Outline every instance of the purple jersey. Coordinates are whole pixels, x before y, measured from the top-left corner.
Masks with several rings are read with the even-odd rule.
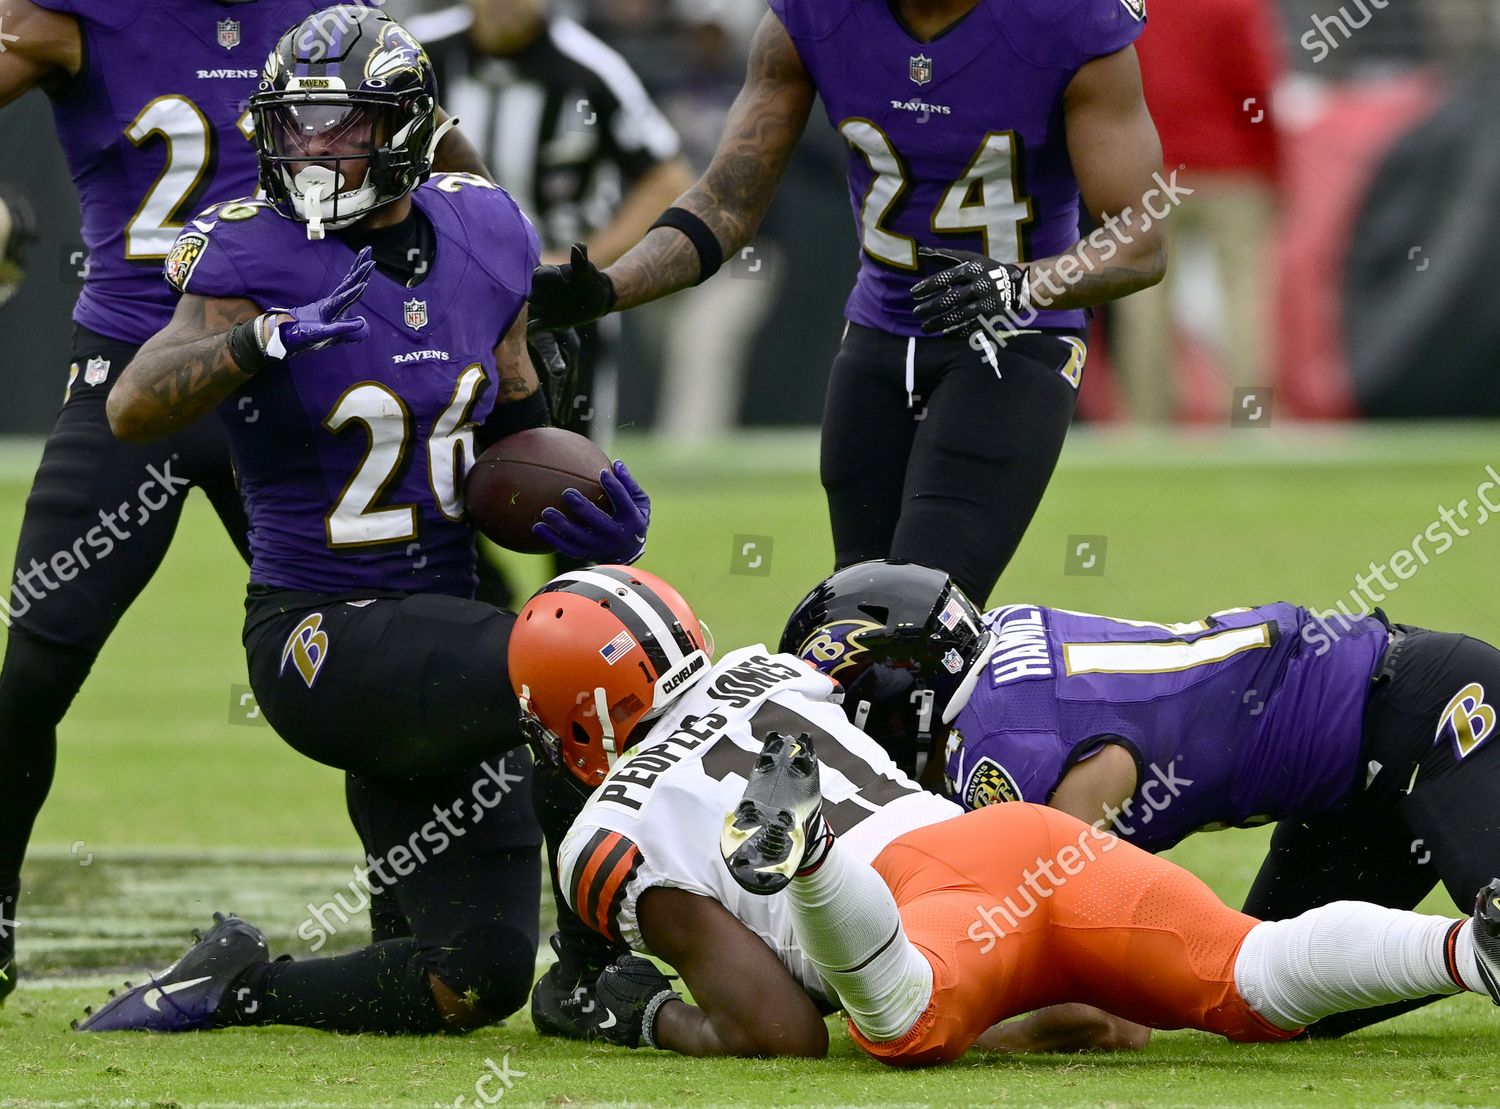
[[[267,368],[220,406],[250,524],[253,583],[330,593],[371,589],[470,595],[473,586],[474,532],[463,516],[462,481],[474,457],[474,429],[492,412],[499,385],[494,349],[523,308],[540,250],[536,233],[507,193],[469,174],[439,174],[413,192],[414,203],[433,225],[436,256],[418,284],[406,288],[376,269],[354,310],[372,325],[365,340],[302,353]],[[209,297],[245,297],[264,309],[310,303],[328,294],[351,268],[356,253],[336,236],[310,242],[302,224],[282,218],[261,201],[219,204],[197,217],[179,239],[168,268],[181,291]]]
[[[77,322],[101,334],[130,343],[142,343],[170,320],[176,295],[161,279],[162,263],[186,220],[212,200],[248,195],[257,188],[258,172],[247,101],[256,88],[263,61],[281,34],[322,5],[318,0],[267,0],[231,6],[188,0],[33,0],[41,7],[73,16],[83,37],[84,68],[78,77],[51,99],[57,132],[79,194],[87,259],[85,283],[72,315]]]
[[[1148,850],[1163,850],[1194,831],[1258,823],[1338,808],[1357,784],[1365,701],[1387,638],[1386,627],[1373,617],[1328,623],[1289,603],[1275,604],[1225,612],[1191,624],[1161,624],[1121,620],[1029,605],[1006,606],[985,615],[999,639],[984,675],[955,723],[947,754],[947,773],[956,798],[968,808],[1006,800],[1046,803],[1067,771],[1105,742],[1122,744],[1137,760],[1138,786],[1113,828],[1120,836]]]
[[[1145,12],[1139,0],[983,0],[948,31],[926,44],[913,38],[885,0],[770,0],[825,104],[830,121],[849,143],[848,185],[862,247],[860,273],[845,310],[849,321],[903,336],[919,336],[910,289],[920,277],[917,245],[976,250],[996,260],[1014,262],[1060,254],[1079,240],[1079,192],[1066,145],[1061,104],[1063,91],[1082,64],[1130,45],[1141,31]],[[1078,327],[1084,322],[1082,310],[1039,312],[1039,326]]]

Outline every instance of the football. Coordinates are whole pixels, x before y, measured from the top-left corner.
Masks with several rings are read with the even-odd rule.
[[[514,433],[492,445],[477,459],[466,478],[465,499],[468,517],[488,539],[507,549],[523,553],[546,553],[553,549],[530,530],[547,506],[565,510],[563,492],[573,487],[607,512],[613,507],[599,480],[600,471],[607,469],[610,462],[602,450],[585,436],[556,427],[541,427]]]

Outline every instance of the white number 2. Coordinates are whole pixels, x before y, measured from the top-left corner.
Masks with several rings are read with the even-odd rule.
[[[1013,131],[987,133],[962,175],[949,186],[930,219],[930,229],[939,234],[977,234],[982,240],[982,253],[996,261],[1022,262],[1021,230],[1033,217],[1031,199],[1017,195],[1017,142]],[[874,176],[860,210],[863,250],[876,260],[901,270],[917,270],[917,240],[888,229],[884,222],[910,185],[903,160],[890,140],[878,126],[865,118],[850,118],[839,126],[848,143],[865,158]]]
[[[204,115],[192,101],[176,94],[150,100],[127,128],[124,134],[139,148],[155,135],[165,140],[166,162],[125,229],[125,256],[132,260],[165,259],[190,212],[182,210],[196,191],[211,160],[215,133]]]
[[[173,94],[157,97],[146,104],[124,132],[136,147],[143,147],[154,135],[164,140],[166,162],[125,229],[125,252],[128,260],[165,259],[186,220],[194,214],[186,206],[196,195],[213,157],[217,134],[196,103],[185,97]],[[247,109],[237,121],[236,127],[247,140],[254,141],[253,119]]]
[[[369,440],[364,456],[325,519],[329,547],[344,548],[415,539],[417,535],[417,507],[410,503],[377,507],[406,457],[412,426],[409,410],[397,394],[381,383],[364,382],[350,388],[340,397],[322,424],[336,434],[355,423],[362,424]],[[440,512],[454,521],[463,519],[462,482],[474,455],[473,425],[469,418],[486,375],[477,362],[467,367],[458,379],[453,398],[435,422],[427,443],[429,484]]]

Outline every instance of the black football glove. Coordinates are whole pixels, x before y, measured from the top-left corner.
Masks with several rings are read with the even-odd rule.
[[[654,1036],[654,1024],[658,1010],[670,1000],[681,1000],[668,978],[649,959],[627,954],[614,961],[599,975],[594,988],[596,1005],[592,1026],[593,1036],[633,1050],[643,1043],[651,1047],[658,1046]]]
[[[566,427],[576,406],[575,402],[578,382],[580,341],[577,332],[570,328],[557,331],[546,331],[528,328],[527,342],[530,359],[543,387],[553,426]]]
[[[14,188],[0,185],[0,305],[5,304],[17,292],[24,273],[27,247],[36,239],[37,229],[35,215],[26,197]]]
[[[572,247],[570,262],[562,265],[541,265],[534,272],[530,302],[530,323],[540,330],[556,330],[580,326],[606,315],[613,307],[617,299],[612,280],[589,260],[586,245],[576,242]]]
[[[561,963],[552,966],[537,982],[531,995],[531,1014],[534,1027],[540,1035],[582,1040],[590,1038],[597,1008],[593,985],[594,974],[582,973]],[[553,943],[556,948],[558,937],[554,935]]]
[[[540,1035],[576,1039],[591,1039],[598,1011],[594,985],[602,970],[611,960],[629,952],[592,933],[568,935],[566,924],[560,921],[563,930],[552,934],[550,943],[559,960],[535,984],[531,999],[531,1013],[534,1026]]]
[[[1029,278],[1026,270],[1019,265],[995,261],[975,252],[921,247],[918,256],[947,266],[913,286],[914,312],[925,334],[971,333],[988,324],[991,331],[1013,330],[1019,316],[1030,308]]]

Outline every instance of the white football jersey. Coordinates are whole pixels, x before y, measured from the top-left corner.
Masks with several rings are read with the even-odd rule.
[[[818,755],[825,816],[839,837],[841,849],[869,862],[891,841],[907,831],[959,815],[960,807],[922,789],[904,774],[874,741],[849,723],[837,701],[838,684],[790,654],[774,654],[758,645],[731,652],[664,714],[628,756],[620,760],[583,809],[560,846],[558,869],[565,896],[585,923],[614,940],[649,955],[639,929],[636,904],[643,891],[656,886],[676,887],[717,900],[769,945],[808,993],[833,1004],[837,1000],[796,944],[784,895],[760,896],[745,892],[732,878],[718,848],[724,821],[740,800],[765,737],[774,731],[809,734]]]

